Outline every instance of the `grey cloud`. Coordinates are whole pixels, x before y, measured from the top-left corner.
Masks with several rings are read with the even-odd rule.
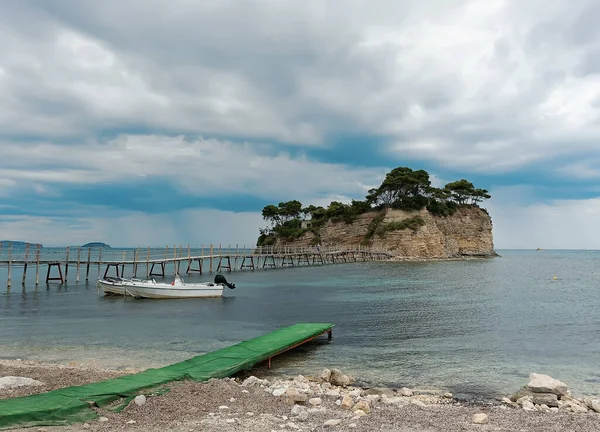
[[[596,27],[591,18],[598,7],[593,0],[578,2],[576,7],[566,0],[494,3],[462,1],[458,3],[393,1],[280,1],[196,2],[122,1],[84,2],[73,0],[4,2],[3,9],[11,17],[0,30],[0,66],[6,71],[0,83],[4,103],[0,104],[0,125],[5,134],[94,137],[100,130],[129,128],[174,133],[239,136],[256,140],[267,139],[299,144],[326,145],[325,137],[341,132],[391,136],[393,158],[410,156],[441,160],[456,167],[471,169],[457,156],[468,150],[482,163],[517,166],[560,153],[563,137],[570,135],[575,150],[590,150],[589,142],[600,136],[592,126],[595,105],[579,99],[582,93],[593,90],[572,85],[595,70]],[[561,98],[572,102],[571,111],[584,110],[583,123],[574,128],[561,107]],[[438,152],[418,150],[417,142],[435,142]],[[71,31],[72,40],[56,42]],[[522,157],[505,157],[520,152]]]

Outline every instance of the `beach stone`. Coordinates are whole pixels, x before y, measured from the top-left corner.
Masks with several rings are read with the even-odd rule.
[[[357,389],[350,391],[349,394],[354,397],[358,397],[361,396],[362,390],[360,389]]]
[[[514,402],[510,399],[507,397],[503,397],[501,401],[503,404],[512,405]]]
[[[396,397],[398,396],[395,397],[382,399],[382,402],[387,405],[395,405],[408,403],[400,397]]]
[[[325,394],[327,396],[339,397],[341,393],[339,388],[334,388],[336,389],[331,389],[326,391]]]
[[[553,413],[557,413],[559,412],[559,408],[555,407],[551,407],[550,409],[549,407],[549,411]]]
[[[297,416],[302,412],[306,411],[306,408],[299,405],[294,405],[291,410],[291,415],[296,416]]]
[[[347,375],[343,374],[341,370],[333,368],[331,371],[329,382],[334,385],[339,386],[346,386],[351,385],[353,381],[352,378]]]
[[[247,386],[258,385],[263,385],[268,386],[269,382],[266,380],[257,378],[256,376],[250,376],[243,381],[241,385],[245,387]]]
[[[566,384],[547,375],[542,374],[530,373],[530,380],[527,386],[527,389],[535,393],[552,393],[558,396],[564,396],[567,392],[567,386]]]
[[[298,421],[305,422],[308,420],[308,413],[307,411],[303,411],[298,415],[297,419]]]
[[[522,402],[520,404],[524,410],[530,411],[535,409],[535,405],[530,400],[526,399],[524,400],[522,400]]]
[[[144,395],[139,395],[135,397],[134,402],[136,405],[141,406],[145,405],[146,401],[146,396]]]
[[[354,405],[353,410],[360,410],[366,413],[366,414],[370,413],[370,407],[367,401],[359,401]]]
[[[332,419],[325,421],[324,424],[325,427],[331,427],[339,425],[341,423],[341,419]]]
[[[443,397],[446,398],[451,399],[453,398],[453,394],[451,392],[447,392],[443,394]]]
[[[520,399],[524,397],[532,397],[535,393],[528,389],[527,386],[524,386],[515,393],[514,394],[510,396],[510,400],[514,402],[516,402]]]
[[[347,425],[349,426],[347,427],[351,428],[355,428],[358,426],[354,423],[351,423]]]
[[[572,400],[568,401],[565,401],[565,406],[569,409],[574,413],[586,413],[589,411],[588,410],[587,406],[583,406],[576,402]]]
[[[276,397],[279,397],[285,394],[287,390],[284,388],[276,388],[272,391],[272,395]]]
[[[594,399],[593,401],[592,399],[588,405],[589,408],[598,413],[600,413],[600,399]]]
[[[416,399],[411,399],[410,402],[412,404],[421,407],[426,407],[426,405],[422,400]]]
[[[384,395],[391,398],[395,396],[395,394],[393,390],[388,388],[372,388],[364,391],[363,390],[363,395],[368,396],[372,395],[376,395],[380,396]]]
[[[364,397],[365,399],[371,403],[376,402],[378,402],[381,398],[381,396],[376,394],[371,394],[373,395],[368,395]]]
[[[340,406],[344,409],[351,409],[354,403],[354,402],[351,396],[349,395],[345,395],[342,400]]]
[[[475,424],[484,424],[488,423],[488,415],[484,413],[475,413],[472,418],[472,422]]]
[[[319,405],[323,402],[322,401],[321,398],[312,398],[308,400],[309,404],[314,406]]]
[[[324,368],[319,375],[319,377],[322,381],[329,382],[330,382],[330,380],[332,372],[330,369]]]
[[[217,408],[220,410],[225,410],[229,409],[229,407],[224,405],[220,406]]]
[[[126,422],[126,424],[131,425],[136,423],[136,421],[134,420],[130,420]]]
[[[413,396],[414,393],[413,392],[411,389],[404,387],[402,388],[401,388],[399,392],[401,396],[409,397]]]
[[[308,398],[307,394],[301,393],[296,389],[295,388],[291,388],[286,390],[285,394],[287,399],[290,404],[299,403],[305,403],[308,399]]]
[[[107,417],[101,416],[103,417],[99,417],[98,420],[100,422],[108,422],[109,419]]]
[[[355,417],[352,418],[357,419],[363,417],[367,415],[367,414],[368,413],[361,409],[358,409],[354,411]]]
[[[25,377],[11,376],[0,377],[0,390],[13,389],[13,388],[33,386],[41,386],[45,384],[41,382],[30,378]]]
[[[546,405],[549,407],[558,407],[558,399],[556,394],[550,393],[537,393],[532,396],[532,402],[536,405]]]
[[[81,426],[85,429],[89,429],[90,427],[91,426],[87,423],[85,423]]]

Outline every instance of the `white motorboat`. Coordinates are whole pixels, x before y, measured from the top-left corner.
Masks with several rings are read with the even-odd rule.
[[[191,283],[186,283],[179,275],[175,275],[174,281],[170,283],[162,282],[157,282],[153,279],[148,280],[134,279],[110,278],[99,280],[98,284],[105,294],[116,294],[127,295],[139,298],[152,298],[156,299],[165,298],[200,298],[221,297],[225,286],[231,289],[235,289],[235,284],[231,284],[221,275],[215,275],[215,282]]]

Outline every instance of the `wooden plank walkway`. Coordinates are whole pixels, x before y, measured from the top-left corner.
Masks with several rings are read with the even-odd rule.
[[[325,247],[253,247],[239,246],[223,248],[212,245],[184,249],[182,245],[162,248],[140,248],[120,249],[90,248],[84,249],[80,247],[72,248],[14,248],[10,245],[3,251],[0,244],[0,267],[7,267],[7,285],[10,289],[13,282],[13,269],[22,267],[21,284],[25,287],[28,268],[33,266],[35,271],[35,285],[40,283],[40,267],[46,266],[45,283],[56,281],[64,284],[75,266],[75,280],[79,283],[81,271],[85,268],[85,280],[88,281],[93,267],[97,270],[96,278],[112,276],[124,277],[126,273],[132,277],[164,277],[168,274],[195,273],[203,273],[264,270],[303,266],[307,267],[320,265],[370,261],[383,261],[394,256],[389,252],[359,245],[354,248],[329,246]]]

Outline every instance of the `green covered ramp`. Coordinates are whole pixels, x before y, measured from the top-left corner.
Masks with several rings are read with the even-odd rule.
[[[300,323],[212,352],[202,355],[168,366],[91,384],[64,388],[40,394],[17,398],[0,400],[0,430],[21,427],[64,425],[91,420],[97,417],[96,412],[90,408],[94,404],[102,407],[122,398],[133,398],[140,390],[154,387],[173,381],[188,379],[196,381],[203,381],[213,378],[223,378],[249,368],[325,333],[331,334],[334,324],[322,323]]]

